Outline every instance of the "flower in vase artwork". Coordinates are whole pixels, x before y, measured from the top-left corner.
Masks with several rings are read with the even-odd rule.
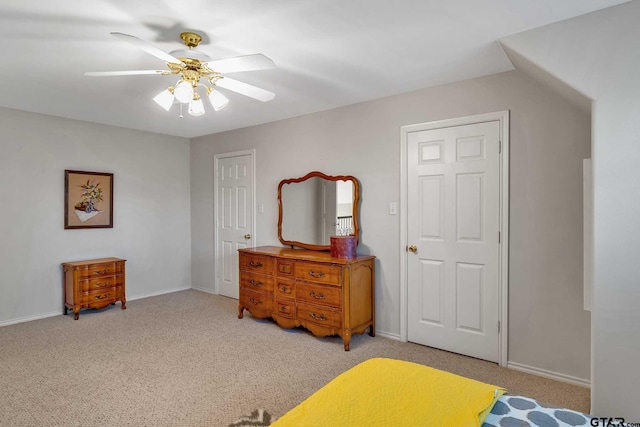
[[[65,229],[82,228],[113,228],[113,173],[108,173],[77,171],[65,170]]]
[[[89,179],[79,187],[82,189],[81,200],[74,205],[74,211],[80,221],[84,222],[102,212],[96,207],[97,203],[103,201],[103,190],[100,186],[100,183]]]

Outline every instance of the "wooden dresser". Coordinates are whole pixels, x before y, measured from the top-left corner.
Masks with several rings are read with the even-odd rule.
[[[349,350],[350,337],[356,333],[362,333],[369,327],[369,336],[375,336],[375,285],[374,256],[360,256],[350,259],[332,258],[329,252],[268,246],[239,250],[240,285],[238,317],[242,319],[245,308],[256,318],[272,317],[282,328],[290,328],[303,326],[317,336],[338,335],[343,339],[345,352]]]
[[[122,310],[126,309],[125,288],[125,260],[117,258],[104,258],[81,261],[62,263],[64,271],[64,312],[66,316],[68,308],[73,310],[75,320],[79,319],[79,313],[82,308],[103,308],[120,300]]]

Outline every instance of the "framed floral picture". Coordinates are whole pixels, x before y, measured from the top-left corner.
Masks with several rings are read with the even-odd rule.
[[[64,229],[102,228],[113,228],[113,173],[89,172],[85,171],[65,170],[65,196]]]

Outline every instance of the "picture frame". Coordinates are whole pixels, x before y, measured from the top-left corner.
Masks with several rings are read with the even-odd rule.
[[[69,170],[65,170],[64,213],[64,229],[113,228],[113,204],[114,198],[113,173],[109,173]]]

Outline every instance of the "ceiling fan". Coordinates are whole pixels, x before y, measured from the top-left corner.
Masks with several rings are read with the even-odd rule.
[[[200,95],[197,91],[198,87],[203,87],[215,111],[219,111],[227,105],[229,100],[215,88],[220,87],[263,102],[269,101],[276,97],[274,93],[246,83],[226,77],[226,73],[271,69],[275,67],[272,60],[261,54],[255,54],[220,60],[211,60],[209,56],[196,48],[203,38],[198,34],[193,32],[184,32],[179,35],[188,49],[180,49],[166,53],[152,44],[132,35],[112,31],[112,35],[131,44],[164,61],[169,69],[163,70],[141,70],[119,71],[85,72],[84,75],[97,77],[110,76],[143,75],[178,75],[180,78],[174,86],[170,86],[155,97],[154,101],[168,112],[175,100],[182,104],[188,104],[188,111],[191,115],[198,116],[204,114],[205,110]]]

